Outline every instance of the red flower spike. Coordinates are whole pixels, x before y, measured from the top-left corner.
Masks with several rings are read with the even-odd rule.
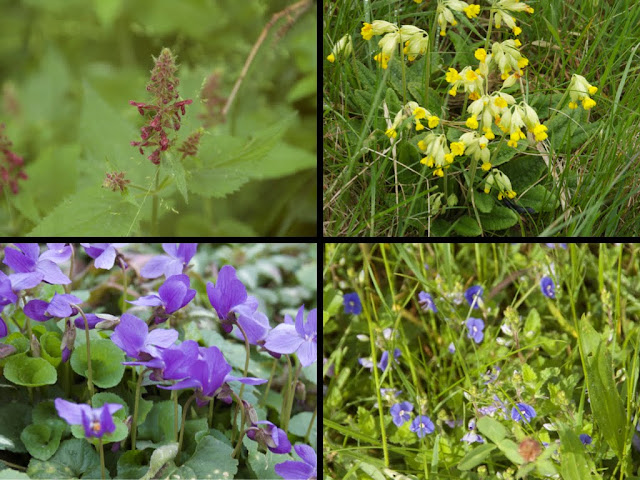
[[[22,170],[24,163],[23,158],[11,151],[12,143],[4,133],[5,125],[0,123],[0,165],[0,180],[0,189],[5,186],[9,188],[13,194],[17,194],[19,190],[17,179],[27,179],[27,175]]]

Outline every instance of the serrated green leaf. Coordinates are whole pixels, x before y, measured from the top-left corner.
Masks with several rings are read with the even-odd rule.
[[[147,459],[148,455],[144,452],[139,450],[130,450],[123,453],[118,460],[117,465],[117,474],[119,478],[126,478],[137,479],[145,475],[149,471],[149,467],[147,464]]]
[[[4,376],[13,383],[24,386],[33,387],[56,384],[57,379],[57,371],[51,364],[44,359],[39,357],[29,357],[24,354],[20,354],[11,356],[6,363],[4,369]]]
[[[90,348],[91,352],[92,378],[94,384],[101,388],[111,388],[118,384],[121,380],[125,370],[125,366],[121,364],[125,359],[125,354],[111,340],[103,339],[91,340]],[[78,374],[86,377],[88,368],[87,363],[87,351],[85,347],[74,348],[71,358],[71,365],[73,370]]]
[[[476,447],[467,453],[459,463],[457,467],[460,470],[465,471],[474,468],[483,462],[490,454],[490,453],[496,449],[495,445],[488,444],[484,444]]]
[[[454,225],[454,230],[462,236],[478,236],[482,234],[482,230],[475,219],[469,216],[463,216],[458,219]]]
[[[489,214],[479,214],[482,226],[485,230],[492,231],[503,230],[511,227],[517,224],[519,218],[514,211],[506,207],[496,205]]]
[[[171,400],[159,402],[154,404],[146,418],[143,424],[139,424],[138,431],[138,438],[143,439],[150,439],[153,443],[171,442],[175,439],[174,426],[174,403]],[[179,430],[181,425],[181,418],[182,406],[178,404],[178,420],[177,424]]]
[[[166,155],[162,164],[161,169],[175,181],[177,190],[181,193],[187,204],[188,204],[188,196],[185,170],[181,160],[171,155]]]
[[[374,90],[376,83],[376,77],[374,73],[366,66],[360,61],[356,60],[355,65],[355,73],[358,78],[361,85],[365,88],[369,90]]]
[[[491,162],[492,166],[494,167],[505,164],[511,160],[517,155],[521,153],[526,150],[527,146],[524,142],[520,142],[516,148],[512,148],[504,143],[503,142],[497,154],[492,155]]]
[[[392,88],[388,88],[385,95],[385,100],[388,108],[390,112],[391,118],[394,118],[396,113],[402,108],[400,101],[396,93]]]
[[[178,452],[178,443],[169,443],[171,444],[164,445],[156,449],[151,456],[149,470],[140,480],[151,480],[161,468],[176,457]]]
[[[61,236],[68,235],[71,231],[75,235],[83,235],[87,236],[106,235],[125,236],[135,234],[138,229],[137,208],[124,199],[122,195],[97,187],[88,187],[69,197],[56,207],[30,232],[27,236]]]

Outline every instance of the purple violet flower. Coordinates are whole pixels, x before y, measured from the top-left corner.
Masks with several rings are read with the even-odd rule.
[[[540,286],[543,294],[549,298],[555,299],[555,286],[553,280],[548,276],[543,276],[540,282]]]
[[[196,290],[190,288],[190,278],[186,275],[181,274],[171,276],[159,287],[158,294],[143,296],[136,300],[127,302],[134,305],[141,306],[151,306],[160,307],[155,310],[155,323],[160,323],[166,320],[171,314],[187,305],[195,296]]]
[[[86,314],[88,326],[90,330],[95,328],[98,323],[105,319],[101,318],[94,314]],[[84,330],[85,326],[84,320],[82,316],[80,316],[75,318],[74,323],[77,328]]]
[[[268,448],[271,452],[279,454],[285,454],[290,452],[291,448],[291,444],[284,430],[277,427],[271,422],[267,421],[258,421],[248,428],[246,433],[249,438]],[[267,425],[263,428],[259,427],[258,425]]]
[[[40,260],[50,260],[57,264],[62,263],[66,261],[71,257],[73,250],[69,244],[65,243],[47,243],[48,250],[47,250],[40,255]]]
[[[205,406],[224,384],[229,381],[239,381],[246,384],[255,385],[266,383],[265,379],[241,377],[237,377],[230,375],[231,367],[226,361],[220,350],[213,346],[208,348],[199,347],[198,352],[198,359],[191,364],[190,377],[169,386],[159,386],[159,388],[174,390],[190,388],[194,388],[196,395],[196,403],[200,406]],[[183,349],[184,357],[179,361],[183,362],[193,358],[191,353]],[[185,368],[184,364],[173,367],[179,372],[181,368]],[[226,403],[227,398],[223,399]],[[163,358],[166,358],[166,352]]]
[[[433,300],[432,296],[428,293],[421,291],[418,295],[419,299],[419,303],[423,311],[430,310],[437,314],[437,309]]]
[[[241,281],[237,279],[235,270],[232,266],[226,265],[221,268],[215,286],[212,282],[207,283],[207,295],[212,306],[216,311],[225,332],[230,333],[236,320],[236,315],[240,315],[244,314],[250,317],[257,308],[257,301],[252,297],[248,297],[245,286]]]
[[[39,321],[46,321],[54,317],[61,318],[66,318],[78,314],[78,310],[72,305],[78,305],[82,303],[82,299],[70,294],[60,294],[56,293],[50,303],[42,300],[36,299],[31,300],[25,305],[24,310],[25,315],[34,320]]]
[[[411,431],[417,434],[418,437],[421,438],[425,436],[425,434],[431,434],[435,430],[435,426],[429,417],[425,415],[418,415],[413,421],[410,427]]]
[[[468,337],[474,340],[478,344],[482,342],[484,334],[483,335],[484,323],[481,319],[471,317],[466,321],[466,325],[469,331],[468,333]]]
[[[39,244],[33,243],[15,243],[16,249],[9,247],[5,247],[5,256],[3,263],[16,272],[8,277],[11,281],[12,289],[16,291],[35,287],[43,281],[52,284],[68,284],[72,282],[67,276],[63,274],[59,266],[51,258],[43,258],[48,252],[44,252],[41,256]]]
[[[466,300],[473,309],[479,308],[479,306],[482,302],[483,287],[476,285],[471,287],[464,292],[464,296]]]
[[[390,412],[392,416],[394,424],[399,427],[405,423],[410,420],[410,413],[413,409],[413,405],[409,402],[403,402],[394,404],[391,408]]]
[[[354,292],[355,293],[348,293],[344,294],[343,298],[344,306],[344,312],[347,314],[359,315],[362,311],[362,306],[358,294]]]
[[[0,313],[6,305],[17,303],[18,298],[12,288],[11,281],[7,275],[4,272],[0,271]]]
[[[476,421],[473,417],[469,422],[468,427],[469,431],[461,438],[461,441],[469,442],[469,444],[474,443],[484,443],[483,437],[477,434],[475,430],[476,425]]]
[[[549,248],[553,249],[557,246],[561,247],[561,248],[566,250],[567,248],[567,243],[545,243],[545,245]]]
[[[141,275],[146,278],[156,278],[164,275],[167,279],[172,276],[182,274],[196,252],[198,243],[183,243],[179,244],[171,243],[163,243],[162,246],[167,255],[160,255],[152,258],[141,268]]]
[[[511,418],[515,421],[519,422],[523,420],[527,423],[529,423],[531,419],[536,416],[536,412],[532,407],[527,404],[523,403],[516,403],[516,406],[512,408],[511,414]]]
[[[275,465],[274,469],[276,473],[285,479],[289,480],[298,479],[308,480],[317,478],[317,463],[316,453],[311,446],[303,444],[293,446],[295,451],[302,460],[302,462],[294,461],[286,461]]]
[[[157,328],[149,332],[148,325],[142,320],[131,314],[126,313],[121,316],[120,322],[111,336],[111,340],[129,356],[137,360],[133,362],[123,362],[124,365],[144,365],[150,368],[160,368],[164,366],[161,356],[161,349],[168,348],[177,340],[179,335],[177,330]]]
[[[312,309],[307,316],[307,321],[303,324],[304,312],[304,305],[300,307],[296,316],[295,326],[289,323],[282,323],[271,330],[267,335],[264,346],[266,349],[276,353],[285,354],[297,353],[298,358],[303,366],[308,366],[312,364],[316,361],[317,351],[317,309]]]
[[[0,338],[3,338],[7,336],[8,332],[8,328],[4,320],[0,317]]]
[[[59,416],[72,425],[83,425],[86,437],[95,437],[100,438],[106,433],[110,433],[114,432],[116,428],[112,416],[112,414],[124,407],[120,404],[106,403],[102,406],[98,408],[93,408],[86,404],[77,404],[58,398],[54,402]]]
[[[128,245],[125,243],[81,243],[89,257],[93,258],[95,267],[101,269],[110,270],[113,266],[119,254],[115,249]],[[122,259],[123,264],[126,265]]]

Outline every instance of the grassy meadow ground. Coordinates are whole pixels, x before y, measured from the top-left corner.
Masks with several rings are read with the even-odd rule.
[[[515,197],[503,200],[495,187],[488,196],[483,192],[488,173],[466,152],[441,173],[419,162],[425,155],[418,145],[429,130],[416,131],[406,118],[393,141],[385,135],[399,110],[412,100],[440,119],[433,131],[452,143],[471,128],[464,124],[469,115],[465,109],[472,100],[460,90],[455,98],[447,93],[451,86],[445,79],[449,68],[478,67],[475,50],[516,37],[505,25],[488,27],[496,13],[490,0],[469,0],[481,7],[480,14],[471,20],[461,11],[450,10],[457,25],[447,25],[447,36],[440,36],[436,16],[442,0],[341,0],[326,0],[323,7],[324,76],[323,81],[323,232],[325,236],[590,236],[637,235],[640,231],[638,183],[640,179],[640,3],[635,0],[526,0],[534,12],[510,12],[520,28],[521,54],[529,60],[520,79],[502,91],[533,106],[549,137],[537,142],[531,133],[514,148],[508,147],[496,125],[492,126],[496,138],[489,143],[493,168],[509,177]],[[379,52],[380,34],[367,41],[361,36],[362,23],[376,20],[417,27],[429,34],[428,46],[411,61],[396,47],[386,70],[373,59]],[[581,75],[596,89],[593,109],[570,109],[568,95],[573,73]],[[333,63],[327,60],[337,42],[347,34],[354,50],[337,52]],[[487,77],[488,95],[501,89],[500,72],[493,71]]]
[[[414,479],[527,479],[560,478],[567,480],[640,480],[640,399],[637,388],[640,369],[640,303],[637,299],[640,276],[640,246],[630,244],[326,244],[324,255],[324,337],[323,466],[326,479]]]

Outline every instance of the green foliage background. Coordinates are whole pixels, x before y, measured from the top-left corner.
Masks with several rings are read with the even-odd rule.
[[[152,201],[145,191],[130,189],[126,196],[100,187],[107,171],[125,171],[132,183],[151,188],[156,168],[129,143],[138,139],[143,120],[129,101],[149,101],[145,88],[153,62],[151,57],[167,46],[178,56],[181,98],[193,98],[178,134],[181,140],[202,124],[198,116],[206,111],[198,96],[204,79],[215,71],[221,75],[220,96],[227,98],[256,39],[273,14],[293,3],[284,1],[147,0],[131,2],[120,0],[0,0],[2,41],[0,45],[0,82],[2,86],[1,120],[17,154],[24,157],[29,180],[23,181],[18,196],[6,197],[0,213],[1,234],[57,235],[66,233],[131,235],[148,232]],[[278,22],[262,45],[242,85],[226,123],[209,128],[203,136],[199,157],[188,162],[167,161],[159,172],[172,180],[161,194],[159,234],[216,236],[233,235],[315,235],[316,211],[316,23],[312,5],[282,36],[277,31],[286,21]]]

